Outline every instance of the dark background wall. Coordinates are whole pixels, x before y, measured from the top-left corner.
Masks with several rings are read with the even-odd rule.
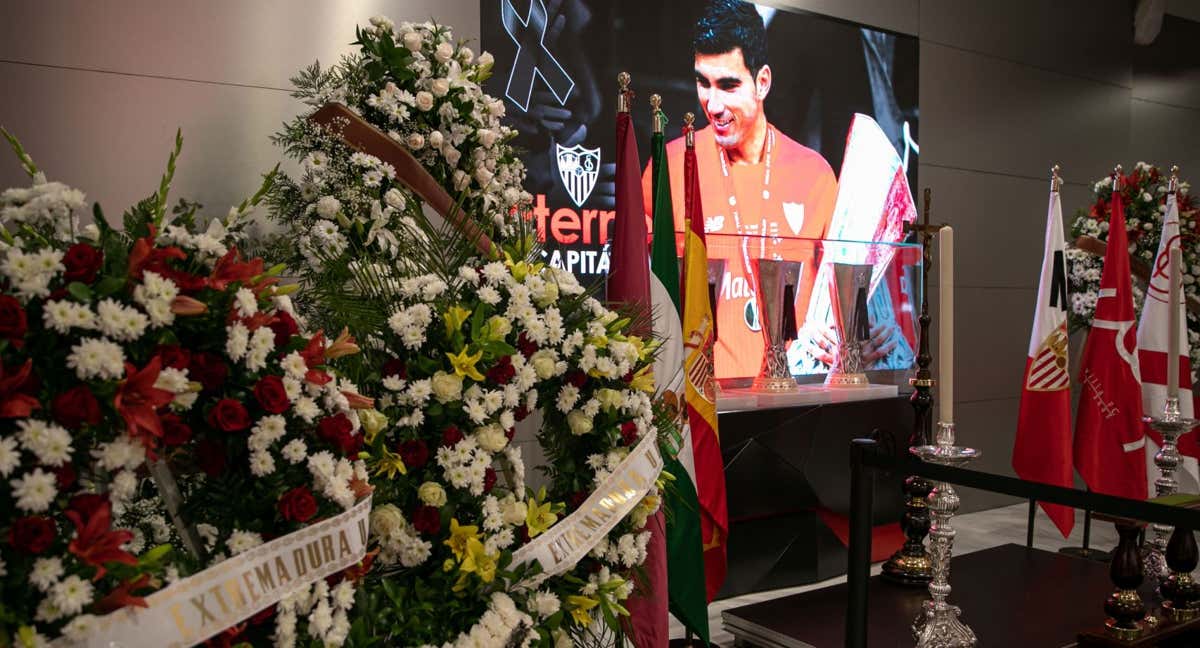
[[[956,409],[961,441],[984,450],[983,469],[1009,473],[1017,404],[1036,290],[1050,165],[1064,167],[1063,207],[1068,214],[1089,201],[1091,183],[1119,163],[1180,164],[1185,177],[1200,179],[1200,26],[1178,15],[1200,19],[1200,2],[1170,2],[1161,34],[1151,47],[1133,46],[1133,0],[771,0],[768,4],[812,11],[920,37],[921,186],[934,188],[933,216],[957,228]],[[288,77],[317,58],[327,64],[349,49],[354,25],[379,12],[398,20],[436,19],[455,27],[458,37],[479,37],[478,0],[375,0],[351,3],[304,0],[97,3],[67,1],[0,4],[0,123],[18,134],[51,177],[79,186],[116,213],[155,187],[177,125],[187,140],[177,182],[178,191],[222,212],[256,187],[256,176],[280,159],[266,137],[303,107],[288,96]],[[0,187],[24,183],[14,159],[0,154]],[[974,510],[1007,502],[984,494],[966,493],[963,509]]]

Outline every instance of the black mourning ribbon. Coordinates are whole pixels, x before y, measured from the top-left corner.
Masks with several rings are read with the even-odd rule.
[[[510,0],[501,0],[501,19],[505,30],[517,45],[518,49],[506,88],[506,96],[524,111],[528,111],[531,94],[537,76],[542,77],[561,106],[565,103],[575,84],[544,44],[544,40],[548,24],[548,13],[543,0],[531,0],[528,16],[523,21],[518,15]]]

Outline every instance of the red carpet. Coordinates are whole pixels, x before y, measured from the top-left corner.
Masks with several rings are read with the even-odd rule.
[[[878,562],[886,560],[903,545],[905,539],[899,523],[891,523],[874,527],[872,531],[872,545],[871,562]],[[849,544],[849,518],[835,513],[826,509],[818,508],[816,512],[827,526],[845,546]]]

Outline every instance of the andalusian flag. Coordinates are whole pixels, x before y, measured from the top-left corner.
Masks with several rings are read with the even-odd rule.
[[[688,142],[684,160],[684,176],[686,231],[682,290],[685,363],[686,402],[695,470],[694,474],[699,504],[707,599],[711,602],[723,583],[726,575],[726,552],[728,521],[723,463],[718,433],[713,363],[714,334],[712,305],[709,300],[704,222],[696,156],[691,140],[691,123],[684,127]]]
[[[683,625],[707,643],[710,638],[704,584],[704,564],[699,506],[696,492],[694,460],[684,407],[684,352],[680,315],[679,268],[676,252],[671,186],[661,125],[667,120],[660,109],[654,116],[656,127],[651,139],[653,218],[653,238],[651,250],[651,294],[655,320],[655,334],[663,343],[654,367],[659,398],[673,411],[678,411],[679,434],[664,442],[664,469],[677,478],[666,490],[665,508],[670,512],[666,528],[666,545],[670,610]]]

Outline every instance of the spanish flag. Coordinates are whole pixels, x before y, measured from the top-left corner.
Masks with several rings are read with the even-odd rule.
[[[728,526],[725,484],[716,410],[716,390],[713,366],[714,333],[712,305],[709,300],[707,272],[707,254],[699,178],[692,134],[693,127],[689,122],[684,128],[687,145],[684,160],[684,190],[686,225],[682,295],[685,360],[685,396],[695,468],[697,494],[701,511],[701,528],[703,543],[707,600],[712,601],[723,583],[726,575],[726,553]]]

